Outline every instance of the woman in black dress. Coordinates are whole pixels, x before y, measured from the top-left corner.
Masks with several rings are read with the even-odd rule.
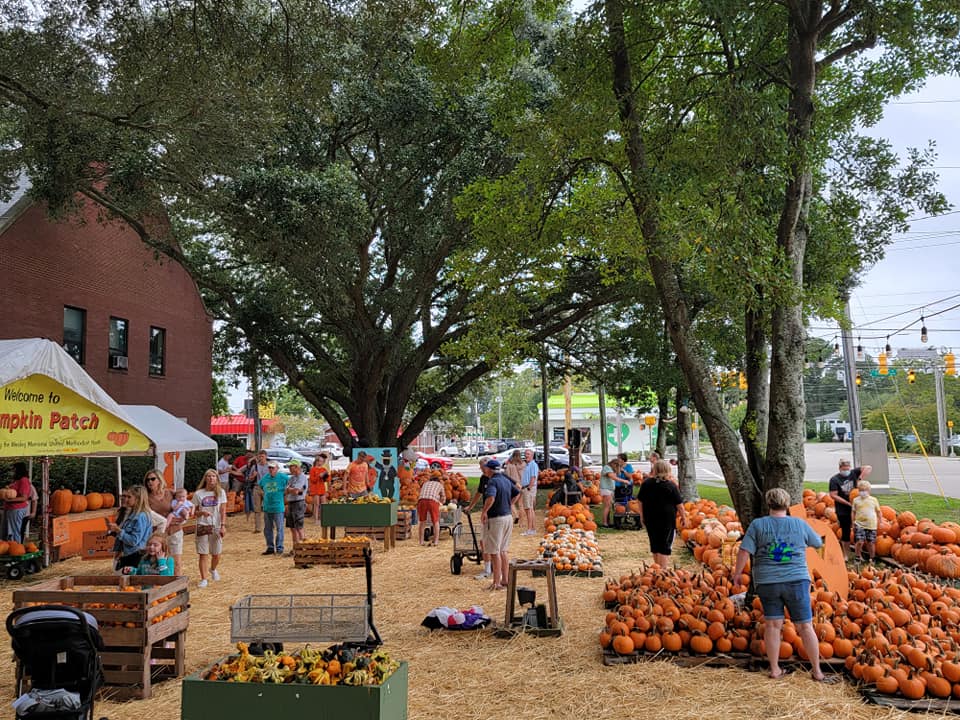
[[[678,486],[671,477],[671,466],[667,461],[659,460],[654,464],[653,475],[644,480],[639,491],[638,498],[641,504],[642,520],[647,532],[653,556],[653,561],[662,567],[666,567],[672,552],[672,546],[676,531],[677,516],[679,516],[681,526],[686,526],[686,516],[683,510],[682,501]]]

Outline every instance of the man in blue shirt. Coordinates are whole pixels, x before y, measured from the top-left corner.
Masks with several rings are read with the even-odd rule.
[[[496,590],[505,589],[508,583],[509,558],[508,553],[512,528],[511,501],[519,492],[507,476],[501,472],[500,463],[494,459],[485,462],[485,468],[493,472],[488,479],[484,493],[484,504],[480,519],[484,524],[484,552],[491,557],[493,574],[492,583],[489,589]]]
[[[267,464],[268,474],[257,481],[263,491],[264,535],[266,542],[266,550],[262,555],[283,554],[284,546],[284,514],[285,506],[284,501],[285,491],[290,477],[285,473],[279,473],[279,462],[271,461]]]
[[[521,478],[521,507],[524,512],[527,528],[523,535],[537,535],[536,527],[535,508],[538,483],[539,468],[534,459],[534,453],[533,449],[526,449],[525,454],[525,464]]]

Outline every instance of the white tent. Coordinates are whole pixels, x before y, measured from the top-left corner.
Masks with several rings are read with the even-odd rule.
[[[216,442],[167,412],[154,406],[134,405],[121,406],[108,395],[59,344],[48,340],[36,339],[0,340],[0,457],[43,457],[42,469],[43,536],[46,565],[49,551],[49,456],[117,456],[118,482],[120,457],[134,455],[155,455],[159,461],[172,453],[181,457],[184,451],[217,450]]]

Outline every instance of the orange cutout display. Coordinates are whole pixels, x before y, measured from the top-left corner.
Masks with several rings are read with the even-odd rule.
[[[799,503],[789,508],[790,516],[804,519],[824,542],[823,547],[819,549],[807,548],[806,553],[807,564],[813,580],[817,576],[822,578],[827,589],[832,592],[837,592],[844,601],[848,598],[849,584],[843,551],[835,533],[828,523],[816,518],[809,518],[803,505]]]

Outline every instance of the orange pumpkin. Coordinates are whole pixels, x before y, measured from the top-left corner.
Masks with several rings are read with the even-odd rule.
[[[103,499],[101,493],[97,492],[91,492],[86,494],[86,506],[88,510],[100,510],[103,506]]]
[[[38,546],[34,542],[29,542],[25,544],[25,548],[27,553],[33,553],[39,550]]]
[[[87,507],[87,498],[83,495],[73,495],[71,499],[71,512],[78,513],[86,511]]]
[[[23,544],[14,542],[10,542],[8,550],[9,555],[14,556],[21,556],[26,554],[26,549]]]
[[[111,493],[100,493],[102,500],[102,508],[108,509],[114,507],[116,500],[115,496]]]
[[[5,541],[0,541],[0,556],[4,556],[9,554],[9,542]]]
[[[68,489],[59,489],[54,492],[51,497],[51,510],[54,515],[63,515],[71,512],[72,504],[72,492]]]

